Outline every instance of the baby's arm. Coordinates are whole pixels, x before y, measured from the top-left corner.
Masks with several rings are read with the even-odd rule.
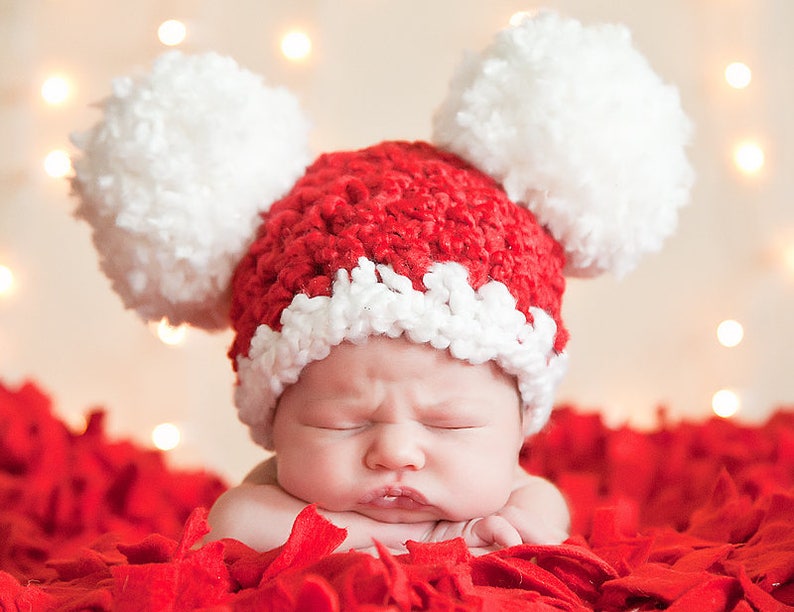
[[[567,539],[570,526],[570,513],[566,502],[559,489],[547,480],[528,474],[519,466],[516,478],[516,483],[506,505],[495,515],[507,521],[518,533],[523,543],[546,544],[558,544]]]
[[[240,485],[225,492],[212,507],[209,517],[211,531],[207,539],[235,538],[260,551],[271,550],[286,542],[296,517],[308,504],[284,491],[276,482],[275,459],[270,459],[257,466]],[[404,550],[404,543],[408,540],[422,540],[433,526],[432,522],[405,524],[382,523],[355,512],[331,512],[318,507],[318,512],[338,527],[346,528],[348,533],[341,549],[371,549],[374,538],[392,550]]]
[[[430,540],[439,541],[462,536],[469,547],[475,552],[486,552],[490,550],[526,543],[541,544],[558,544],[567,539],[570,525],[570,517],[567,505],[560,491],[548,481],[539,477],[530,475],[518,467],[513,490],[504,507],[493,515],[462,522],[439,522],[430,535]]]

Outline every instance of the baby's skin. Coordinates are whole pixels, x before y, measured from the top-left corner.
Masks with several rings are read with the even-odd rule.
[[[524,441],[519,397],[514,380],[492,363],[473,365],[453,358],[445,351],[400,339],[374,337],[361,344],[344,343],[333,348],[327,358],[306,366],[297,382],[282,393],[273,421],[274,456],[257,466],[241,484],[221,496],[210,512],[211,539],[235,538],[258,550],[269,550],[285,543],[295,518],[309,504],[315,504],[322,515],[348,532],[342,549],[372,550],[374,539],[396,552],[403,552],[407,541],[435,542],[461,537],[475,554],[523,543],[558,544],[568,537],[569,515],[564,498],[549,481],[525,473],[517,461]]]

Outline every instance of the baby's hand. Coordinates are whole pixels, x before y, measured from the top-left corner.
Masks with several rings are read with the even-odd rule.
[[[558,545],[568,538],[567,526],[567,513],[562,520],[559,515],[550,516],[541,512],[535,512],[529,511],[524,507],[519,506],[506,505],[498,514],[483,520],[499,518],[509,525],[518,535],[518,543],[545,544]]]
[[[477,549],[486,552],[500,548],[522,544],[521,534],[505,519],[497,514],[483,518],[477,518],[466,521],[455,522],[447,521],[438,521],[425,537],[425,541],[438,542],[460,537],[471,550]]]
[[[473,521],[470,530],[470,537],[465,539],[468,546],[478,548],[488,547],[503,548],[522,544],[524,541],[520,532],[505,518],[497,514]]]
[[[474,555],[498,549],[523,544],[560,544],[568,537],[569,514],[566,503],[559,491],[548,481],[522,472],[517,480],[517,485],[504,507],[493,515],[459,522],[439,521],[425,537],[425,541],[441,541],[461,536]]]
[[[546,480],[534,476],[524,475],[508,500],[507,504],[495,515],[507,522],[518,534],[521,542],[535,544],[559,544],[567,539],[570,522],[570,517],[566,502],[559,490]]]

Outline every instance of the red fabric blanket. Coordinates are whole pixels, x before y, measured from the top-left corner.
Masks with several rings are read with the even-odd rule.
[[[91,414],[86,432],[75,433],[52,416],[50,400],[32,383],[15,390],[0,386],[0,606],[4,610],[409,610],[646,610],[751,611],[794,610],[794,413],[781,410],[762,427],[748,427],[717,419],[700,424],[665,425],[653,433],[606,429],[599,417],[582,415],[568,406],[556,411],[551,426],[526,449],[523,459],[526,469],[554,480],[568,496],[573,512],[573,536],[562,546],[520,546],[473,558],[459,540],[434,544],[411,544],[408,555],[393,556],[383,549],[379,556],[337,550],[345,534],[309,508],[297,519],[290,540],[280,549],[260,554],[233,540],[199,545],[206,528],[206,510],[225,486],[213,475],[169,470],[161,455],[128,443],[109,441],[103,431],[101,412]]]

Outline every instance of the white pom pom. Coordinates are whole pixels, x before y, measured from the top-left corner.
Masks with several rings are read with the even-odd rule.
[[[74,187],[81,200],[75,214],[93,225],[94,242],[100,254],[101,266],[128,308],[134,308],[146,320],[169,319],[173,324],[184,322],[211,329],[227,325],[228,287],[233,270],[254,237],[259,214],[289,189],[308,163],[308,125],[294,97],[284,89],[266,87],[259,76],[240,68],[232,59],[213,54],[186,56],[173,51],[160,57],[146,76],[117,78],[113,83],[113,94],[103,102],[104,119],[89,131],[72,137],[84,155],[76,161]]]
[[[566,249],[569,273],[587,276],[609,271],[621,275],[634,267],[641,254],[658,249],[677,224],[677,210],[687,202],[694,176],[685,154],[692,125],[681,109],[677,89],[663,83],[632,45],[629,33],[623,26],[606,25],[587,27],[549,12],[498,33],[492,45],[480,55],[467,58],[451,85],[449,93],[434,120],[434,142],[454,152],[501,182],[510,198],[527,206]]]

